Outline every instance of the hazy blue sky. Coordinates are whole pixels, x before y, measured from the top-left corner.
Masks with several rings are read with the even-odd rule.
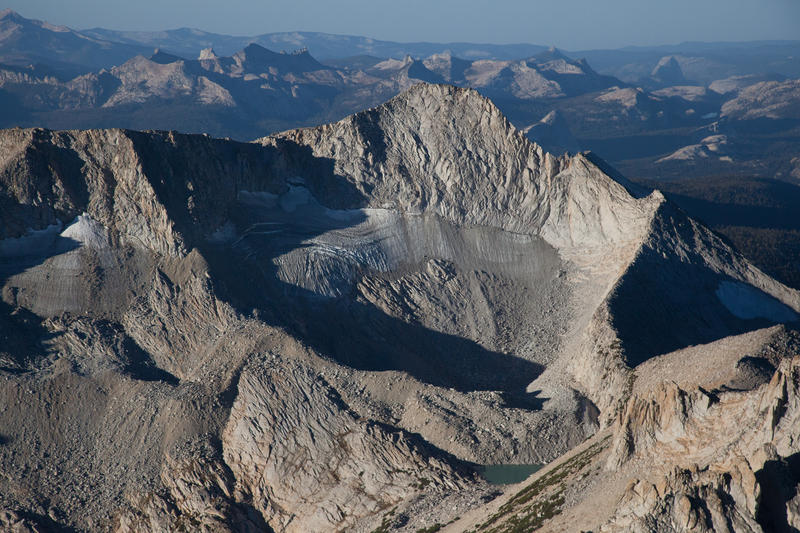
[[[501,43],[524,42],[557,46],[568,49],[615,47],[630,45],[668,44],[689,40],[715,41],[720,40],[800,39],[800,0],[419,0],[282,0],[6,0],[5,5],[30,18],[37,18],[79,29],[100,26],[113,29],[148,30],[193,27],[215,32],[242,35],[295,30],[363,35],[385,40],[408,41],[464,41]]]

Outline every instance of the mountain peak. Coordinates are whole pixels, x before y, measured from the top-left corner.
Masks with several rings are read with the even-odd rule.
[[[36,19],[28,19],[9,8],[0,11],[0,22],[9,22],[24,26],[25,28],[34,27],[53,32],[62,33],[69,33],[76,34],[72,30],[64,26],[55,25],[48,22]]]
[[[442,80],[448,82],[455,82],[464,83],[465,73],[471,66],[472,62],[456,57],[450,49],[443,52],[431,55],[422,62],[430,70],[441,76]]]
[[[534,59],[538,61],[544,61],[563,60],[569,62],[573,61],[554,46],[552,46],[547,50],[533,56]]]
[[[244,60],[248,61],[265,62],[273,62],[278,57],[286,54],[280,54],[257,43],[251,42],[241,50],[234,55],[234,57],[240,57]]]
[[[374,65],[373,68],[380,70],[400,70],[407,67],[414,62],[413,58],[407,54],[402,59],[388,58]]]
[[[7,8],[0,11],[0,20],[11,19],[16,20],[23,19],[23,17],[11,9]]]
[[[376,207],[387,206],[409,213],[434,213],[458,224],[486,225],[516,232],[537,233],[554,246],[572,247],[579,246],[594,247],[629,241],[634,225],[638,234],[657,206],[650,200],[642,203],[631,194],[627,181],[606,173],[588,156],[559,156],[548,153],[514,127],[494,104],[475,90],[442,84],[418,84],[380,106],[351,116],[329,125],[288,131],[259,141],[264,144],[287,142],[312,147],[315,156],[333,159],[337,174],[352,187],[343,195],[326,183],[323,195],[331,208]],[[568,206],[571,201],[583,204],[587,216],[574,218]],[[596,211],[592,206],[599,190],[610,210]],[[312,188],[322,187],[312,171],[306,178]]]
[[[250,42],[242,51],[248,53],[271,54],[276,53],[259,44],[254,42]]]
[[[667,68],[673,68],[677,67],[680,68],[675,56],[663,56],[658,62],[652,73],[654,74],[658,72],[659,70]]]
[[[389,76],[398,80],[407,78],[404,83],[413,83],[413,80],[417,80],[431,84],[445,83],[446,79],[439,72],[429,69],[426,63],[407,54],[403,59],[397,59],[391,58],[377,63],[371,67],[369,71],[382,77]]]
[[[477,109],[484,107],[493,114],[503,115],[491,100],[483,96],[475,89],[440,83],[418,83],[387,102],[384,106],[390,106],[397,101],[424,103],[430,101],[436,101],[443,105],[435,107],[438,110],[446,108],[448,103],[452,105],[471,106]]]
[[[521,132],[516,132],[511,124],[491,102],[474,90],[442,84],[418,83],[380,106],[350,116],[334,124],[285,132],[276,136],[299,144],[314,146],[321,151],[332,150],[340,164],[347,166],[342,172],[353,179],[358,189],[376,187],[371,196],[372,205],[397,204],[408,210],[428,209],[432,203],[448,202],[446,209],[457,208],[448,203],[453,199],[441,199],[433,191],[440,187],[454,188],[478,195],[487,194],[503,182],[505,169],[517,165],[512,159],[519,157],[526,160],[531,157],[530,166],[537,167],[541,151],[536,155]],[[335,207],[365,205],[352,197],[337,198]],[[492,162],[484,171],[473,167],[473,157]],[[426,194],[420,197],[411,191],[417,184],[426,188]],[[438,166],[438,161],[452,161],[452,165]],[[426,156],[415,156],[417,149]],[[328,200],[333,200],[335,195],[327,195]],[[396,185],[402,192],[393,191]],[[268,137],[261,142],[271,142]]]
[[[553,125],[557,123],[564,123],[563,115],[557,110],[552,110],[543,117],[539,122],[540,123],[548,125]]]
[[[489,100],[482,96],[475,89],[464,87],[460,87],[449,84],[428,84],[424,83],[413,86],[406,91],[395,97],[394,99],[406,97],[413,95],[430,95],[436,97],[445,97],[457,95],[473,95],[474,97],[488,102]]]

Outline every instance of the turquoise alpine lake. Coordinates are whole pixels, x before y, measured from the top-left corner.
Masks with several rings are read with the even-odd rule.
[[[525,480],[532,474],[538,471],[544,465],[536,464],[497,464],[495,465],[484,465],[479,468],[479,473],[488,483],[496,485],[503,485],[519,483]]]

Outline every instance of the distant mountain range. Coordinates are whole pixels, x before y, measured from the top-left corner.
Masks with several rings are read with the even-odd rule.
[[[359,36],[339,35],[315,32],[288,32],[270,33],[253,36],[233,36],[212,33],[190,28],[184,28],[159,32],[132,32],[94,28],[82,32],[86,36],[138,46],[142,45],[167,49],[175,53],[193,57],[203,48],[212,47],[222,54],[229,55],[253,43],[272,49],[290,51],[306,48],[320,59],[327,59],[363,55],[398,59],[408,55],[423,57],[446,51],[468,59],[511,59],[533,55],[546,50],[546,46],[523,43],[515,44],[457,43],[440,43],[422,42],[404,43],[380,40]]]
[[[321,60],[365,55],[374,57],[399,59],[407,55],[418,58],[444,53],[470,60],[487,59],[506,60],[531,56],[545,51],[549,47],[532,44],[440,43],[421,42],[405,43],[378,40],[366,37],[310,32],[292,32],[270,33],[247,37],[238,37],[218,34],[187,28],[157,32],[129,32],[95,28],[81,33],[90,37],[137,46],[159,47],[187,57],[195,57],[200,49],[211,47],[223,55],[230,55],[252,43],[276,50],[291,51],[304,48]],[[756,41],[752,42],[689,42],[673,45],[634,47],[610,50],[579,50],[567,52],[570,56],[585,58],[601,72],[631,82],[647,76],[664,56],[675,56],[688,78],[705,83],[728,76],[767,72],[800,78],[800,41]]]
[[[731,121],[771,120],[766,130],[789,127],[796,117],[798,86],[790,80],[800,53],[800,41],[741,43],[688,43],[672,46],[581,52],[587,59],[574,59],[575,54],[535,45],[481,45],[475,44],[395,43],[360,37],[298,32],[236,37],[186,29],[157,32],[121,32],[102,29],[79,31],[25,18],[7,9],[0,16],[0,126],[43,126],[59,128],[126,127],[140,129],[171,129],[250,139],[278,130],[323,123],[380,103],[418,82],[445,83],[474,88],[494,100],[519,128],[526,128],[557,109],[561,116],[559,136],[575,137],[567,144],[595,149],[614,162],[648,159],[648,163],[698,159],[691,154],[718,155],[698,147],[706,137],[723,133]],[[644,145],[628,136],[669,130],[669,135],[650,136]],[[727,149],[741,146],[742,127],[738,127]],[[703,157],[704,162],[725,165],[732,154],[726,153],[725,158]],[[529,131],[543,131],[543,125]]]
[[[0,11],[0,63],[8,65],[24,67],[34,66],[63,77],[68,77],[119,64],[140,53],[145,53],[149,49],[141,45],[127,44],[94,38],[62,26],[58,26],[42,21],[27,19],[9,9]]]
[[[214,49],[204,49],[197,59],[185,59],[160,49],[146,56],[138,55],[118,65],[94,71],[63,81],[37,67],[0,67],[0,107],[6,110],[0,121],[0,126],[26,125],[68,128],[121,127],[136,129],[170,129],[232,137],[248,140],[279,130],[337,119],[355,111],[377,105],[417,83],[446,83],[475,88],[498,101],[527,102],[575,97],[624,85],[620,80],[596,73],[585,61],[574,61],[553,48],[521,60],[466,60],[444,52],[419,61],[408,55],[401,59],[344,60],[334,65],[322,64],[305,50],[279,54],[252,42],[231,56],[218,55]]]
[[[339,35],[315,32],[282,32],[248,36],[235,36],[214,33],[192,28],[184,28],[161,31],[122,31],[98,28],[77,31],[45,22],[27,19],[10,10],[0,11],[0,63],[13,64],[46,63],[53,67],[57,58],[61,70],[73,75],[119,64],[136,55],[150,53],[157,48],[188,59],[197,58],[201,50],[212,47],[221,56],[229,56],[253,43],[272,50],[290,52],[306,48],[314,57],[324,61],[361,56],[401,59],[407,55],[418,59],[445,53],[469,60],[489,59],[510,60],[533,56],[547,50],[548,46],[527,43],[499,44],[458,42],[450,43],[413,42],[407,43],[379,40],[361,36]],[[793,41],[715,42],[688,42],[674,45],[631,47],[609,50],[582,50],[565,52],[571,57],[585,58],[601,73],[617,77],[628,83],[647,77],[664,56],[674,56],[688,79],[703,83],[736,75],[748,75],[764,73],[778,74],[788,77],[800,77],[800,40]]]
[[[756,41],[752,42],[718,42],[707,43],[691,42],[674,45],[647,47],[631,47],[609,50],[591,50],[574,52],[574,55],[586,58],[601,72],[613,75],[625,81],[633,82],[649,75],[660,59],[666,56],[674,56],[687,79],[706,84],[718,79],[741,75],[770,74],[791,77],[800,77],[800,41]]]
[[[557,152],[567,146],[594,149],[632,175],[649,178],[697,173],[696,165],[718,172],[765,171],[740,162],[773,149],[753,147],[750,123],[760,121],[757,130],[774,136],[770,145],[786,151],[786,140],[776,141],[775,132],[795,128],[800,88],[788,75],[796,63],[787,60],[799,42],[719,43],[690,43],[673,46],[585,52],[590,59],[574,59],[570,53],[534,45],[492,45],[478,54],[479,45],[403,44],[364,38],[311,33],[270,34],[254,37],[233,37],[186,29],[157,32],[120,32],[98,29],[81,32],[25,18],[7,9],[0,19],[0,125],[63,128],[122,127],[136,129],[171,129],[247,140],[280,130],[328,122],[381,103],[416,83],[447,83],[476,89],[493,100],[518,128],[527,128],[534,139]],[[724,153],[704,148],[703,139],[726,134]],[[558,134],[543,133],[554,127],[543,118],[558,111]],[[606,70],[594,68],[590,61],[606,65]],[[609,70],[620,73],[620,78],[606,74]]]

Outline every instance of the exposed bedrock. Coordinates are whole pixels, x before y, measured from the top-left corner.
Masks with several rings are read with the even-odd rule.
[[[799,295],[759,272],[712,233],[666,202],[662,194],[638,189],[590,154],[552,157],[514,128],[491,103],[473,91],[438,85],[418,85],[381,106],[325,126],[288,132],[247,144],[168,132],[7,130],[0,133],[0,390],[5,408],[0,417],[0,505],[7,523],[47,527],[45,519],[77,529],[141,530],[201,526],[207,530],[374,529],[392,508],[409,516],[457,494],[482,495],[470,463],[540,463],[550,461],[615,419],[631,393],[631,370],[662,353],[797,318]],[[749,362],[739,386],[762,379],[767,370]]]

